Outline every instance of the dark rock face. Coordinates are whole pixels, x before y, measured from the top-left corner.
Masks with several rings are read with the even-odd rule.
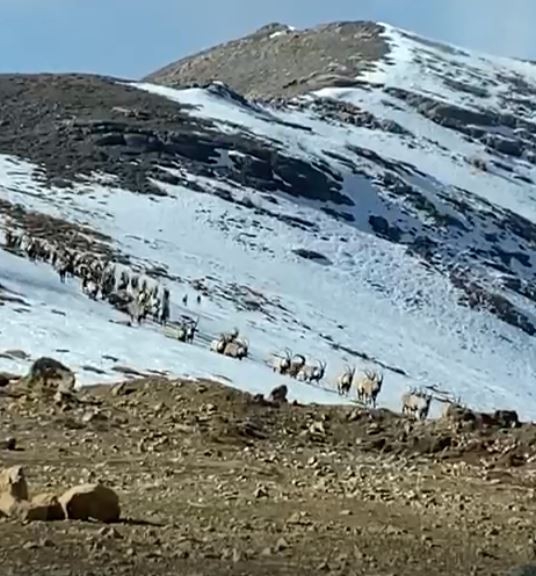
[[[293,249],[292,252],[301,257],[305,259],[310,260],[323,265],[332,265],[331,260],[322,254],[312,250],[304,249],[301,248],[297,249]]]
[[[248,97],[285,97],[298,95],[327,86],[351,86],[356,84],[355,78],[373,62],[387,54],[389,50],[381,36],[383,26],[370,22],[340,22],[300,31],[291,29],[281,24],[268,25],[245,37],[213,48],[171,64],[147,77],[146,81],[172,86],[188,86],[194,83],[206,84],[217,80],[227,84],[235,91]],[[319,67],[319,57],[322,63]]]
[[[389,240],[393,242],[398,242],[400,239],[400,230],[395,227],[390,225],[386,218],[379,216],[371,215],[368,220],[370,225],[373,230],[378,236]]]
[[[439,125],[455,130],[482,142],[493,150],[508,156],[517,158],[524,157],[534,164],[534,150],[536,146],[536,137],[534,125],[508,113],[502,113],[489,109],[474,109],[464,108],[448,103],[438,101],[433,98],[414,93],[401,88],[387,87],[385,92],[409,105],[421,114]],[[494,131],[502,128],[516,130],[520,135],[514,138],[501,135]]]
[[[0,96],[3,124],[0,136],[0,152],[19,156],[42,167],[44,180],[59,186],[68,186],[82,176],[100,172],[116,175],[121,186],[136,192],[157,195],[165,194],[150,178],[173,184],[192,185],[159,168],[186,166],[191,173],[209,176],[224,175],[239,184],[248,184],[261,191],[273,191],[279,188],[292,196],[331,201],[337,204],[351,205],[352,201],[340,192],[341,186],[321,168],[276,151],[265,142],[255,140],[251,135],[221,133],[212,123],[190,115],[191,108],[170,101],[162,97],[138,90],[113,79],[83,75],[42,75],[30,76],[0,75]],[[234,168],[216,168],[221,150],[234,151],[247,158],[246,162],[234,164]],[[235,99],[225,87],[217,87]],[[274,184],[275,177],[279,177],[280,187]]]

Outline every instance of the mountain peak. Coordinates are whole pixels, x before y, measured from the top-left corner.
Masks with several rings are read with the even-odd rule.
[[[355,84],[355,79],[362,71],[370,69],[373,64],[388,54],[389,47],[382,35],[385,27],[368,21],[335,22],[301,30],[279,23],[271,23],[246,36],[209,49],[171,64],[147,77],[145,81],[174,87],[190,85],[194,83],[205,84],[215,81],[222,81],[234,90],[250,97],[277,97],[294,96],[327,86],[347,86]]]

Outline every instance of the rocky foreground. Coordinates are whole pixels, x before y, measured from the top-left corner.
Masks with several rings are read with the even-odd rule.
[[[536,554],[534,527],[536,508],[532,452],[536,431],[531,424],[508,429],[505,422],[457,415],[432,423],[413,423],[387,411],[370,412],[349,408],[272,404],[214,383],[142,380],[116,386],[88,388],[69,396],[28,391],[22,382],[13,380],[0,390],[1,467],[22,466],[32,493],[63,493],[71,486],[99,482],[115,491],[120,499],[121,521],[112,523],[69,520],[33,522],[16,517],[0,519],[0,560],[3,575],[162,574],[330,574],[366,575],[505,574],[515,566],[530,562]]]

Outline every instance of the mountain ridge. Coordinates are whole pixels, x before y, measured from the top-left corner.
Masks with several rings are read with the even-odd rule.
[[[350,86],[355,84],[354,76],[388,53],[388,47],[381,37],[383,25],[368,21],[335,22],[300,30],[278,23],[265,26],[246,36],[209,48],[191,56],[186,57],[146,76],[142,81],[166,85],[173,87],[222,81],[233,89],[250,98],[285,97],[298,95],[327,86],[345,85]]]
[[[105,356],[117,357],[141,370],[167,370],[223,380],[255,392],[268,390],[275,378],[264,362],[270,354],[285,347],[306,349],[311,358],[328,358],[329,369],[324,391],[290,382],[295,398],[334,403],[332,381],[346,361],[388,372],[384,403],[397,407],[401,391],[413,383],[445,389],[482,409],[511,405],[525,415],[536,414],[530,386],[535,365],[536,301],[534,265],[536,253],[536,73],[533,65],[444,46],[382,24],[358,23],[355,29],[333,24],[319,28],[324,42],[349,43],[368,37],[389,45],[389,52],[376,51],[355,77],[351,69],[345,87],[306,83],[282,96],[244,94],[219,79],[176,89],[159,84],[81,75],[0,76],[2,127],[0,138],[0,216],[4,229],[23,230],[46,240],[77,244],[172,288],[172,314],[200,314],[201,342],[191,347],[165,339],[151,323],[136,329],[143,337],[147,355],[139,359],[126,339],[133,333],[115,324],[123,317],[104,302],[87,304],[72,278],[65,288],[66,314],[80,316],[110,349]],[[34,302],[54,302],[54,273],[41,263],[34,264],[0,252],[0,284]],[[47,314],[33,313],[33,325],[50,335],[45,350],[65,349],[66,330],[76,330],[75,348],[64,353],[89,383],[96,378],[82,366],[98,365],[101,379],[114,378],[110,363],[97,347],[84,346],[83,336],[69,322],[60,330]],[[232,323],[252,337],[253,357],[238,368],[200,348]],[[11,329],[0,334],[0,346],[37,352],[30,321],[6,300]],[[180,293],[197,294],[201,285],[206,304],[199,309],[181,305]],[[11,369],[22,362],[3,358],[0,367]],[[283,29],[274,26],[259,34],[263,39]],[[16,267],[19,279],[9,278]]]

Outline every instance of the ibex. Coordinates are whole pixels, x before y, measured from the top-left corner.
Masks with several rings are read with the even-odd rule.
[[[186,341],[190,343],[192,343],[194,339],[197,329],[199,322],[199,318],[194,322],[190,322],[187,326]]]
[[[165,326],[169,320],[170,314],[170,292],[168,288],[164,288],[161,301],[160,308],[160,314],[159,319],[161,324]]]
[[[324,376],[327,364],[321,361],[317,361],[317,365],[304,365],[300,370],[296,376],[297,380],[308,382],[320,382]]]
[[[337,390],[340,395],[348,395],[351,389],[353,382],[355,374],[356,368],[346,365],[345,369],[339,376],[337,380]]]
[[[187,343],[192,343],[196,332],[199,319],[195,322],[182,322],[178,329],[177,338],[179,341]]]
[[[238,328],[235,327],[230,333],[222,333],[220,337],[224,340],[225,344],[235,341],[238,337],[239,336],[239,332]]]
[[[223,334],[218,337],[218,338],[213,340],[210,345],[210,350],[220,354],[223,354],[227,344]]]
[[[248,356],[248,344],[247,340],[240,340],[236,339],[225,344],[223,355],[234,358],[241,360]]]
[[[236,342],[239,334],[239,329],[235,328],[229,333],[221,333],[219,337],[211,342],[210,348],[211,350],[224,355],[227,345]],[[231,347],[229,351],[236,349]],[[246,347],[246,356],[247,354],[247,345]],[[232,355],[230,353],[226,355]],[[242,345],[243,348],[243,342]]]
[[[375,409],[377,398],[381,390],[383,382],[383,375],[377,372],[366,370],[364,376],[359,379],[356,385],[357,389],[357,396],[359,401],[363,402],[367,405],[371,404]]]
[[[291,358],[292,354],[289,348],[284,349],[285,357],[275,356],[274,354],[273,361],[273,371],[279,374],[283,375],[287,374],[290,368],[291,364]]]
[[[16,234],[9,229],[6,229],[5,234],[5,243],[6,247],[11,249],[15,248],[17,243],[18,237]]]
[[[402,395],[402,414],[411,416],[420,420],[424,420],[427,418],[431,404],[432,396],[420,390],[418,391],[413,388]]]
[[[300,354],[295,354],[291,361],[290,366],[288,370],[288,375],[292,377],[292,378],[296,378],[301,369],[305,366],[306,360],[304,356]]]

